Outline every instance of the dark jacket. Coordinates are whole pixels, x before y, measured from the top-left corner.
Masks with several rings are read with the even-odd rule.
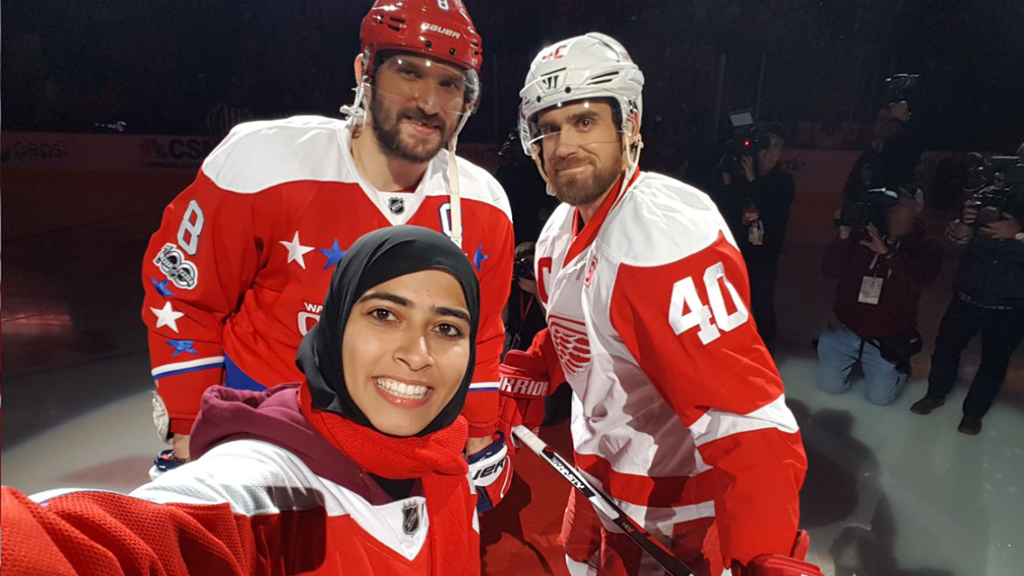
[[[720,186],[716,202],[747,262],[778,259],[782,251],[784,238],[788,223],[790,211],[795,195],[795,188],[793,176],[777,165],[773,170],[751,182],[741,175],[733,178],[730,186]],[[755,246],[749,242],[747,227],[742,220],[743,211],[748,202],[758,209],[764,230],[763,244]]]
[[[996,240],[977,233],[966,246],[955,274],[954,289],[972,303],[979,306],[989,308],[1017,308],[1024,307],[1024,243],[1016,240]]]
[[[922,289],[939,274],[943,258],[943,247],[940,241],[926,234],[923,226],[920,222],[916,229],[903,238],[884,255],[879,255],[859,242],[854,236],[847,240],[835,239],[826,251],[823,260],[823,273],[826,278],[839,280],[833,311],[838,320],[859,336],[870,339],[880,338],[907,337],[915,335],[918,303]],[[874,276],[882,279],[883,283],[878,305],[858,302],[864,276]]]
[[[861,199],[866,190],[883,187],[894,190],[901,185],[912,185],[915,181],[915,171],[921,155],[920,148],[904,127],[899,133],[883,143],[880,150],[869,145],[857,160],[849,173],[844,191],[844,199],[849,202]]]
[[[506,345],[506,351],[512,349],[524,351],[528,349],[537,333],[547,327],[544,311],[540,302],[535,296],[522,290],[517,282],[513,281],[509,298],[507,302]]]

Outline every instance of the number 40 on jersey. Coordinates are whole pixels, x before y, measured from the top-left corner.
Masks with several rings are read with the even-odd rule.
[[[721,337],[721,331],[728,332],[744,324],[749,318],[749,313],[738,293],[725,274],[724,265],[720,262],[707,268],[703,276],[703,280],[708,300],[708,305],[702,303],[692,276],[678,281],[673,285],[669,313],[669,322],[675,334],[679,335],[695,327],[699,327],[697,334],[702,344],[706,345]],[[733,312],[729,312],[724,299],[722,284],[726,289],[732,302]]]

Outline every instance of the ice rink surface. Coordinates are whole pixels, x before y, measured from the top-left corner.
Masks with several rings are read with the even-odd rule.
[[[810,343],[827,321],[834,285],[820,277],[820,258],[832,233],[828,219],[838,200],[829,195],[798,194],[781,267],[778,295],[780,346],[777,361],[786,383],[788,402],[801,425],[810,466],[802,497],[802,525],[811,531],[815,554],[834,558],[834,574],[866,576],[1018,576],[1024,565],[1024,352],[1017,350],[1007,382],[978,437],[957,433],[961,403],[980,356],[976,340],[965,354],[960,383],[946,405],[926,417],[910,413],[909,406],[924,394],[935,329],[949,299],[955,255],[948,257],[940,278],[926,291],[919,320],[927,348],[915,358],[913,379],[895,404],[882,408],[868,403],[859,384],[841,396],[824,395],[813,386],[817,359]],[[95,487],[126,491],[146,481],[149,465],[161,446],[153,430],[150,415],[151,382],[141,310],[140,262],[148,235],[158,225],[160,208],[171,198],[140,195],[144,200],[84,225],[64,213],[78,209],[74,203],[57,206],[69,224],[43,232],[18,234],[19,202],[5,193],[4,275],[2,321],[4,381],[2,483],[29,493],[60,486]],[[515,529],[492,525],[509,516],[484,517],[487,574],[565,574],[554,539],[568,485],[537,462],[523,461],[518,488],[522,521]],[[552,442],[565,448],[565,425],[541,431]],[[929,227],[940,231],[946,215],[929,214]],[[87,195],[77,197],[84,208],[91,201]]]

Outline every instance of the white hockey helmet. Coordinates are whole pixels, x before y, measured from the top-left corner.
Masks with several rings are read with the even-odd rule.
[[[610,36],[600,33],[592,32],[557,43],[542,50],[532,62],[523,88],[520,92],[521,101],[518,120],[520,139],[525,153],[529,156],[535,155],[534,144],[540,135],[537,126],[537,116],[542,110],[574,101],[598,98],[611,98],[617,103],[621,119],[620,131],[630,135],[634,128],[634,117],[638,128],[642,117],[642,92],[644,76],[622,45]]]

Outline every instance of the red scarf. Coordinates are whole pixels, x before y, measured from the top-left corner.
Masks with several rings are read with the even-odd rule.
[[[481,570],[478,531],[471,525],[475,512],[476,496],[470,492],[467,463],[462,453],[468,434],[468,423],[462,415],[450,426],[423,437],[391,437],[332,413],[313,409],[307,386],[300,386],[299,401],[302,414],[331,445],[343,452],[365,471],[384,478],[395,479],[419,478],[422,482],[429,516],[429,538],[432,574],[436,576],[454,574],[479,575]]]

